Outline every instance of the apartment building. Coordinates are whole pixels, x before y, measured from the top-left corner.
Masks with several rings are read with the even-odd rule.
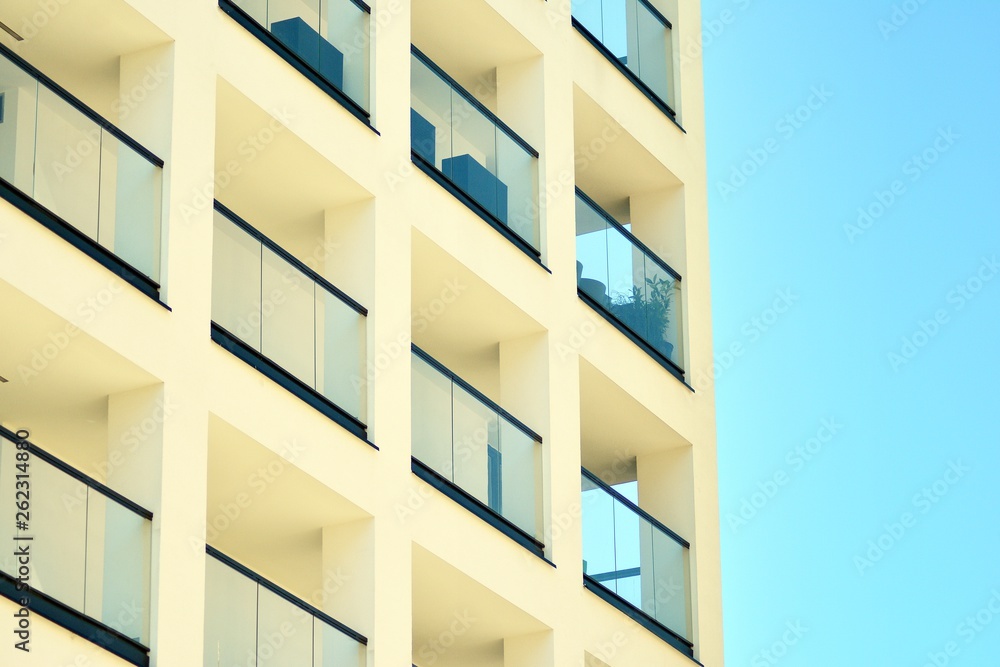
[[[698,56],[700,9],[694,0],[103,0],[2,0],[0,14],[0,581],[0,664],[33,666],[286,667],[633,667],[723,664],[715,439],[711,336],[702,74]]]

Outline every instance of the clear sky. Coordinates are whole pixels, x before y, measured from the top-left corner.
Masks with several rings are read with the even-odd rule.
[[[1000,171],[1000,3],[995,0],[844,0],[838,3],[779,0],[703,0],[703,14],[720,474],[726,650],[729,667],[855,665],[992,667],[1000,664]]]

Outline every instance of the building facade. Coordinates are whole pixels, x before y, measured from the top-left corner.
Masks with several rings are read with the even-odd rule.
[[[693,0],[308,0],[5,0],[0,7],[0,333],[0,625],[0,664],[29,666],[292,667],[632,667],[723,663],[712,350],[699,2]]]

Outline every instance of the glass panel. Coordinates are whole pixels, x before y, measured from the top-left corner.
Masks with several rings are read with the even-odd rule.
[[[263,586],[258,586],[258,622],[257,635],[258,667],[288,667],[311,664],[313,648],[313,619],[312,615]]]
[[[206,567],[205,650],[204,667],[230,667],[234,665],[255,665],[257,624],[257,584],[211,556],[206,556]]]
[[[539,515],[540,509],[541,454],[540,447],[536,441],[505,419],[500,419],[501,464],[500,473],[502,484],[502,515],[529,534],[539,538],[541,523]]]
[[[0,521],[0,542],[11,547],[0,550],[0,569],[18,577],[19,564],[15,554],[15,536],[21,534],[33,536],[30,546],[31,559],[29,575],[31,586],[83,612],[86,571],[86,537],[87,487],[36,457],[32,456],[28,459],[29,489],[17,488],[18,465],[16,444],[0,437],[0,499],[5,507],[11,508],[12,513],[9,521]],[[29,495],[29,530],[16,531],[13,513],[16,509],[16,503],[25,501],[25,492]]]
[[[637,24],[636,29],[637,49],[637,64],[634,69],[641,79],[662,99],[669,105],[674,105],[669,85],[669,70],[672,60],[669,40],[670,36],[669,31],[642,3],[637,3]]]
[[[316,618],[314,622],[315,636],[315,646],[313,663],[314,667],[363,667],[366,663],[366,650],[365,646],[331,626]]]
[[[637,334],[642,335],[647,331],[647,321],[644,296],[643,255],[628,239],[615,229],[609,226],[607,237],[608,243],[609,286],[610,306],[612,314]]]
[[[262,299],[261,316],[262,324],[261,353],[311,387],[315,388],[315,282],[267,247],[262,249],[261,289]]]
[[[98,225],[102,132],[98,126],[49,89],[41,85],[38,96],[34,199],[96,241],[98,237]]]
[[[36,113],[37,99],[37,81],[23,70],[5,58],[0,58],[0,136],[0,177],[27,194],[33,194]]]
[[[506,211],[506,218],[496,217],[506,221],[513,231],[535,248],[540,247],[539,228],[537,160],[506,134],[498,129],[497,136],[497,156],[498,196],[502,197],[506,190],[506,203],[500,202]]]
[[[322,0],[323,28],[322,33],[329,45],[321,45],[320,56],[320,72],[332,83],[365,109],[369,109],[370,71],[370,55],[372,51],[372,37],[370,29],[370,15],[351,0]]]
[[[261,244],[239,228],[216,210],[213,243],[212,320],[256,350],[261,350]]]
[[[334,47],[320,37],[320,13],[319,0],[268,0],[268,9],[267,26],[271,33],[290,50],[312,67],[325,76],[336,73],[335,66],[336,58],[328,51]],[[324,60],[328,70],[321,69],[321,50],[327,56]],[[321,48],[321,43],[325,45],[325,49]],[[342,77],[342,72],[337,78]]]
[[[470,102],[456,91],[452,89],[452,136],[453,156],[443,161],[442,171],[452,182],[480,204],[484,209],[504,223],[508,221],[508,206],[507,185],[497,179],[497,129],[494,123]]]
[[[499,445],[498,430],[498,414],[486,406],[470,393],[457,385],[453,387],[454,451],[454,482],[465,491],[485,504],[489,505],[490,498],[489,479],[489,448],[497,449]],[[492,508],[499,512],[501,508]]]
[[[593,35],[599,40],[603,41],[603,0],[572,0],[572,15]]]
[[[412,390],[412,445],[413,455],[423,463],[450,480],[454,480],[452,453],[452,382],[422,359],[413,355],[411,380]]]
[[[630,27],[634,28],[634,11],[635,0],[602,0],[602,34],[600,38],[603,44],[624,64],[628,64]]]
[[[366,318],[321,286],[316,286],[316,305],[316,390],[363,422],[366,418],[367,384],[361,380],[366,376]]]
[[[86,612],[127,636],[145,645],[149,645],[148,629],[149,617],[151,525],[148,520],[94,490],[90,490],[87,551],[88,565],[87,598],[99,594],[102,600],[92,608],[90,598]]]
[[[689,576],[688,571],[689,550],[678,543],[668,535],[655,529],[652,533],[652,566],[655,607],[654,617],[663,624],[685,637],[690,639],[690,597],[688,591]]]
[[[645,257],[645,279],[644,298],[646,306],[647,324],[645,339],[662,354],[676,363],[680,363],[680,356],[675,357],[675,348],[677,328],[672,319],[680,308],[679,298],[680,290],[673,276],[651,259]]]
[[[234,0],[232,1],[256,21],[262,25],[267,25],[267,8],[268,0]]]
[[[576,202],[577,256],[578,287],[605,308],[609,307],[609,298],[607,293],[608,279],[608,260],[607,247],[608,223],[583,200],[578,197]]]
[[[161,170],[111,134],[105,132],[102,144],[100,227],[100,243],[146,275],[159,280]]]
[[[453,155],[452,145],[451,120],[451,87],[418,58],[412,56],[411,62],[411,146],[415,152],[438,169],[443,171],[443,161]]]
[[[595,578],[611,590],[615,590],[613,575],[615,570],[614,511],[614,503],[612,497],[584,476],[582,482],[582,521],[584,573]],[[611,575],[611,582],[601,575]]]
[[[640,567],[641,567],[640,550],[640,539],[644,532],[648,532],[648,526],[633,512],[616,500],[614,507],[615,528],[614,526],[616,576],[613,591],[637,607],[642,607]],[[605,585],[611,584],[610,580]]]

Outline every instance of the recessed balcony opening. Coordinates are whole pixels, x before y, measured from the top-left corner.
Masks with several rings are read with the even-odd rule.
[[[586,362],[581,360],[581,434],[584,585],[611,604],[638,619],[643,626],[688,655],[693,655],[692,602],[692,579],[689,540],[693,541],[694,495],[690,445],[628,393]]]
[[[581,297],[682,381],[687,364],[683,271],[686,267],[683,190],[677,178],[578,90],[576,109],[580,112],[576,129],[577,157],[577,194],[576,217],[578,286]]]
[[[164,399],[158,380],[13,288],[0,281],[0,303],[7,312],[18,312],[17,325],[6,328],[0,363],[8,382],[0,385],[0,403],[3,407],[0,441],[0,500],[13,509],[26,500],[25,527],[18,530],[13,518],[0,528],[0,539],[13,546],[0,557],[0,589],[5,597],[20,597],[11,580],[19,574],[15,550],[17,535],[30,535],[32,612],[135,664],[146,664],[150,642],[152,516],[148,509],[154,500],[149,494],[156,471],[147,465],[148,452],[155,450],[160,428],[172,409]]]
[[[331,664],[359,667],[369,664],[367,640],[374,626],[374,529],[372,517],[300,469],[295,462],[303,453],[292,440],[268,449],[214,415],[209,420],[208,494],[207,498],[206,611],[205,665],[245,663],[248,655],[271,664],[291,664],[318,667]]]
[[[548,422],[547,335],[540,326],[491,287],[422,235],[414,231],[413,314],[413,340],[416,347],[412,360],[413,405],[412,410],[414,471],[446,493],[455,491],[453,498],[538,555],[544,555],[545,478],[548,455],[543,444]]]
[[[29,37],[17,43],[10,38],[0,39],[0,185],[3,197],[151,297],[159,299],[165,230],[162,221],[163,159],[169,147],[169,123],[173,55],[165,35],[145,22],[124,3],[107,2],[109,16],[135,31],[127,37],[96,20],[98,14],[75,7],[63,7],[51,17],[34,3],[15,2],[1,10],[0,20],[20,26]]]
[[[116,403],[124,396],[158,388],[160,380],[5,282],[0,280],[0,304],[6,312],[18,313],[17,323],[4,329],[4,345],[0,347],[0,374],[9,381],[0,385],[1,424],[12,430],[25,429],[48,451],[101,482],[118,489],[119,481],[129,483],[128,475],[120,480],[115,476],[124,474],[123,467],[108,465],[115,452],[123,447],[122,438],[135,425],[145,441],[164,418],[164,402],[154,400],[140,412],[123,418]],[[83,316],[90,318],[106,317],[111,302],[124,287],[115,283],[108,283],[88,295],[91,299],[83,304]]]
[[[548,667],[554,663],[551,629],[483,584],[470,577],[421,547],[413,545],[413,649],[412,660],[414,667],[528,667]]]
[[[659,107],[673,119],[677,114],[677,63],[678,44],[673,32],[673,26],[677,19],[677,0],[572,0],[572,13],[574,26],[588,41],[618,69],[631,80]]]
[[[449,5],[433,0],[413,6],[413,52],[411,60],[411,142],[414,162],[526,253],[540,261],[543,256],[543,224],[539,201],[540,147],[543,141],[542,66],[540,53],[486,3],[477,1]],[[441,13],[454,18],[446,24],[440,22]],[[454,25],[468,26],[467,30],[453,30]]]
[[[220,82],[216,154],[216,225],[213,249],[213,332],[219,341],[224,338],[232,351],[358,435],[365,436],[371,387],[364,382],[369,334],[364,303],[372,300],[374,256],[374,206],[370,195],[291,133],[276,117],[263,111],[227,84]]]

